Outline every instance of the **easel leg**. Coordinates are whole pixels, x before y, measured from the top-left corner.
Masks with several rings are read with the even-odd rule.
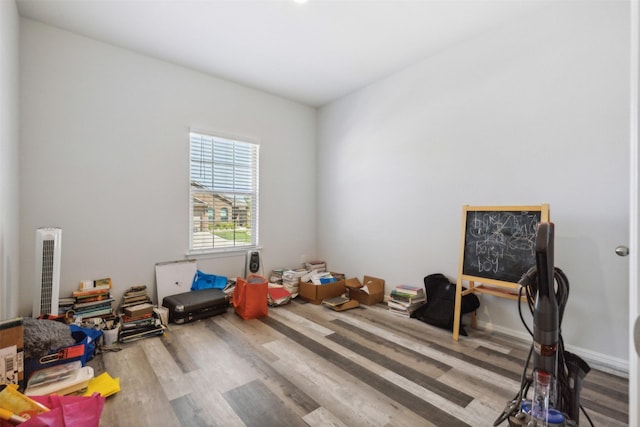
[[[454,315],[453,336],[454,341],[458,341],[459,336],[460,322],[461,306],[462,290],[462,286],[461,279],[458,279],[456,284],[455,305]]]

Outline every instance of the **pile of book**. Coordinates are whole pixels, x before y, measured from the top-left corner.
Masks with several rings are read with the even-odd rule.
[[[236,280],[232,279],[228,279],[226,284],[224,288],[222,289],[226,296],[230,298],[231,298],[232,295],[235,289],[236,284]]]
[[[426,295],[424,290],[425,289],[419,286],[405,285],[398,285],[390,292],[390,299],[387,303],[389,311],[395,314],[401,315],[406,317],[410,317],[411,313],[426,302]]]
[[[285,289],[290,292],[292,298],[298,297],[299,291],[299,285],[301,278],[309,272],[303,268],[301,269],[287,269],[282,272],[282,284]]]
[[[58,315],[64,315],[68,313],[72,313],[73,311],[73,307],[76,301],[77,300],[73,297],[59,297],[58,308]]]
[[[131,287],[124,293],[120,307],[121,310],[123,310],[127,307],[129,307],[145,303],[152,303],[151,299],[148,295],[146,285],[137,285]]]
[[[291,299],[291,293],[287,290],[286,290],[282,284],[268,282],[268,306],[279,306],[284,305],[289,303]]]
[[[165,327],[154,309],[153,305],[149,302],[145,302],[140,304],[125,307],[124,312],[120,318],[120,329],[118,337],[118,341],[124,343],[133,341],[144,338],[161,335],[164,333]]]
[[[306,270],[309,271],[326,271],[326,263],[327,262],[318,260],[319,261],[310,261],[305,263]]]
[[[281,268],[280,269],[276,269],[272,270],[268,280],[270,284],[271,283],[282,285],[283,283],[283,274],[285,270]]]
[[[114,317],[112,305],[114,301],[110,294],[111,286],[111,278],[93,281],[93,287],[85,286],[81,289],[73,292],[74,303],[71,309],[73,313],[74,320],[81,319],[84,323],[87,319],[100,318],[105,319]]]
[[[136,285],[130,287],[123,295],[120,307],[120,327],[118,337],[118,341],[123,343],[153,336],[162,335],[164,328],[158,315],[154,310],[151,298],[148,294],[146,285]]]

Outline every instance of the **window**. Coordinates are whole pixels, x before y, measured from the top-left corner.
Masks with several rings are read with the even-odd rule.
[[[259,147],[256,143],[193,132],[190,132],[190,215],[191,221],[190,252],[212,252],[257,246],[258,242],[257,226],[258,222],[258,165]]]

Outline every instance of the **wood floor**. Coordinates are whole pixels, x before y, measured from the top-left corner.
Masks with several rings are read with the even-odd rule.
[[[184,325],[170,325],[166,335],[122,345],[122,351],[99,354],[90,363],[98,374],[105,370],[112,376],[120,378],[121,392],[107,399],[101,419],[101,426],[402,426],[491,426],[506,404],[516,394],[528,346],[499,335],[476,330],[454,343],[449,332],[387,312],[384,305],[335,312],[323,307],[294,300],[290,305],[269,309],[269,317],[244,321],[230,310],[225,314]],[[628,381],[593,369],[585,378],[581,401],[596,426],[625,426],[628,422]],[[590,425],[581,413],[580,426]]]

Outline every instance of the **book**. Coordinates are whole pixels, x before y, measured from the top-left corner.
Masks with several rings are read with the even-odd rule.
[[[110,307],[112,302],[115,301],[114,298],[108,298],[108,299],[85,302],[78,302],[73,305],[73,308],[77,311],[82,309],[91,308],[96,308],[105,306],[109,306]]]
[[[332,307],[341,305],[349,301],[350,301],[350,299],[346,297],[342,296],[337,296],[335,297],[329,298],[322,301],[322,304],[329,306],[333,306]]]
[[[138,328],[152,327],[156,326],[156,318],[152,317],[153,318],[143,319],[136,321],[131,322],[121,323],[120,327],[121,331],[140,329]]]
[[[154,336],[158,336],[164,334],[165,326],[160,325],[150,330],[141,332],[129,334],[125,334],[121,333],[119,339],[120,342],[125,343],[130,342],[141,339]]]
[[[120,307],[123,312],[126,308],[134,307],[132,306],[140,305],[145,303],[152,304],[152,302],[150,298],[147,298],[146,300],[130,302],[126,303],[123,302],[120,306]]]
[[[419,286],[409,285],[400,284],[395,287],[395,290],[402,293],[416,295],[425,293],[424,292],[424,288]]]
[[[412,303],[397,302],[397,301],[390,300],[387,303],[388,308],[392,308],[398,310],[411,312],[413,311],[424,304],[424,300]]]
[[[391,308],[388,308],[388,311],[393,314],[395,315],[399,315],[405,317],[410,317],[410,313],[405,310],[399,310]]]
[[[123,299],[126,300],[133,300],[137,298],[147,298],[148,296],[147,292],[145,291],[140,291],[138,292],[126,293],[123,295]]]
[[[125,304],[130,304],[136,302],[146,302],[149,300],[149,296],[145,293],[144,295],[141,295],[133,297],[128,297],[126,296],[122,298],[122,303]]]
[[[110,289],[112,286],[112,282],[111,278],[106,278],[102,279],[94,280],[94,288],[103,287],[107,287]]]
[[[326,268],[326,263],[323,261],[310,261],[305,263],[306,270],[311,271],[324,271]]]
[[[142,325],[138,325],[126,328],[121,327],[119,333],[119,338],[125,337],[147,331],[155,330],[158,326],[155,322],[152,324]]]
[[[156,318],[155,313],[151,313],[153,314],[148,314],[134,318],[129,317],[125,315],[124,314],[120,316],[122,325],[129,325],[147,323],[145,322],[152,323]]]
[[[425,289],[421,286],[404,284],[398,284],[395,288],[402,289],[413,291],[422,291]]]
[[[71,292],[74,298],[92,296],[99,295],[107,293],[109,293],[111,287],[101,286],[100,287],[96,287],[91,289],[80,291],[80,290]]]
[[[75,302],[77,303],[81,303],[99,301],[106,300],[110,298],[111,298],[111,296],[109,292],[104,292],[106,293],[101,294],[82,296],[74,298]]]
[[[133,285],[135,286],[131,286],[126,292],[125,290],[125,295],[139,293],[145,293],[147,292],[147,288],[146,285]]]
[[[126,323],[129,322],[134,322],[139,320],[148,319],[153,317],[153,313],[146,313],[141,315],[132,317],[133,316],[127,316],[126,314],[122,314],[121,317],[122,322]]]
[[[268,288],[268,303],[273,306],[276,306],[284,304],[290,301],[291,297],[291,293],[282,286],[270,284]]]
[[[416,294],[408,293],[403,291],[403,290],[394,289],[390,291],[390,296],[393,298],[408,300],[419,298],[426,298],[426,296],[423,292]]]
[[[109,305],[109,307],[106,307],[92,310],[80,311],[76,311],[74,315],[74,318],[79,317],[83,318],[96,317],[109,314],[112,314],[112,309]]]

